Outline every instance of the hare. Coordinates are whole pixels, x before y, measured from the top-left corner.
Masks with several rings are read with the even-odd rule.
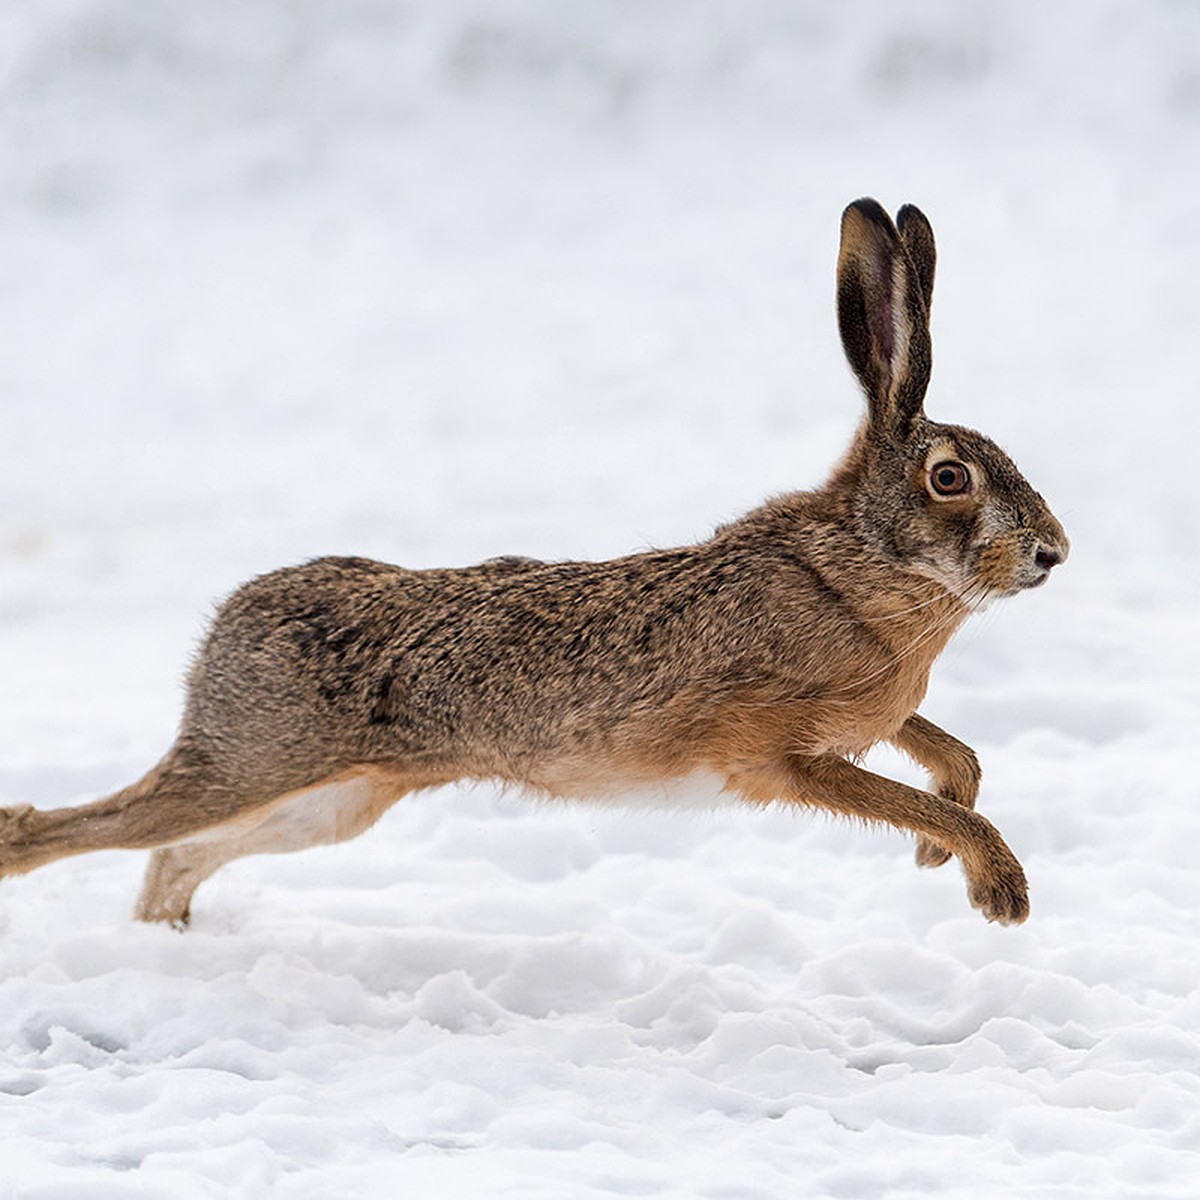
[[[1063,528],[1005,453],[978,432],[929,420],[922,410],[932,362],[928,317],[936,263],[933,230],[919,209],[905,205],[894,223],[877,202],[861,198],[842,214],[836,308],[843,347],[867,399],[867,416],[824,486],[775,498],[697,544],[595,563],[499,558],[472,568],[416,571],[358,558],[324,558],[255,578],[224,601],[194,661],[177,741],[143,778],[106,799],[71,809],[0,809],[0,874],[22,873],[68,855],[109,848],[153,848],[136,916],[185,926],[196,887],[222,865],[240,856],[342,841],[363,832],[405,794],[459,780],[497,780],[556,797],[616,796],[633,787],[714,771],[732,795],[752,805],[786,802],[915,833],[919,865],[961,860],[971,902],[991,921],[1019,923],[1029,914],[1023,869],[993,825],[974,811],[981,770],[971,749],[918,714],[933,662],[966,616],[992,599],[1040,585],[1069,552]],[[879,741],[892,743],[928,770],[932,790],[921,791],[866,771],[854,761]]]

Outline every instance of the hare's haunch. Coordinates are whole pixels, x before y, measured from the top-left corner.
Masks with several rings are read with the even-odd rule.
[[[843,214],[836,305],[843,346],[866,395],[868,415],[824,487],[774,499],[696,545],[596,563],[543,563],[511,556],[466,569],[414,571],[357,558],[326,558],[256,578],[224,602],[194,663],[177,741],[146,777],[108,798],[75,809],[0,809],[0,874],[21,873],[68,855],[117,847],[154,849],[136,914],[143,919],[186,923],[194,888],[223,864],[245,854],[293,850],[354,837],[408,792],[462,779],[494,779],[561,797],[619,796],[626,790],[707,770],[746,802],[812,806],[914,832],[922,866],[960,858],[972,902],[992,921],[1019,922],[1029,913],[1024,871],[994,827],[973,810],[981,774],[972,750],[917,714],[932,663],[968,614],[991,599],[1040,585],[1069,549],[1061,526],[1004,452],[978,432],[930,421],[922,409],[932,361],[928,317],[936,263],[933,233],[923,214],[907,205],[893,222],[875,201],[852,203]],[[929,792],[863,771],[853,760],[879,741],[891,742],[929,770]]]

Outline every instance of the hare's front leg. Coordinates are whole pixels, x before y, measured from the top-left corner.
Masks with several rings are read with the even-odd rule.
[[[970,809],[974,808],[980,785],[981,771],[977,757],[971,748],[915,712],[889,741],[929,771],[934,792],[940,797]],[[919,836],[915,859],[921,867],[935,867],[944,864],[951,856],[949,852],[926,837]]]
[[[787,763],[788,785],[780,797],[800,803],[815,804],[841,814],[870,822],[883,822],[926,838],[939,848],[959,858],[967,878],[970,900],[989,919],[1006,925],[1024,922],[1029,912],[1027,885],[1023,869],[996,829],[985,818],[962,805],[866,771],[837,756],[828,754],[816,756],[788,756]]]

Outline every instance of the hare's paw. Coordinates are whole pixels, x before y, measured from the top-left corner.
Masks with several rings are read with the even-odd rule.
[[[922,868],[935,868],[943,865],[952,857],[951,853],[924,836],[919,836],[915,856],[916,864]]]
[[[144,894],[139,898],[134,911],[134,919],[148,923],[161,923],[180,931],[187,929],[191,921],[190,906],[190,898],[182,900],[178,897],[169,894],[148,896]]]
[[[178,930],[186,929],[190,922],[190,903],[197,884],[204,878],[204,874],[186,870],[189,858],[186,848],[167,846],[152,853],[134,913],[135,919],[145,922],[166,924]]]
[[[25,870],[23,849],[28,837],[31,826],[37,818],[37,811],[27,804],[0,809],[0,878],[10,874],[17,874]]]
[[[1029,914],[1028,888],[1024,871],[1013,857],[1010,861],[992,865],[990,871],[968,878],[969,897],[973,906],[980,910],[987,920],[1006,925],[1019,924],[1026,920]]]

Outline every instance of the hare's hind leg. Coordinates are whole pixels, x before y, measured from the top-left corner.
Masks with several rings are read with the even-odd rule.
[[[940,797],[970,809],[974,808],[980,785],[981,771],[977,757],[970,747],[918,714],[913,714],[891,740],[892,744],[915,760],[928,771],[936,794]],[[949,852],[922,834],[918,839],[916,862],[921,867],[934,867],[944,864],[951,856]]]
[[[245,787],[223,782],[205,758],[178,744],[140,780],[107,797],[82,806],[45,810],[25,806],[0,811],[0,876],[27,872],[61,858],[98,850],[147,848],[168,843],[231,819],[262,801],[260,795]]]
[[[139,781],[105,798],[81,806],[47,810],[24,807],[0,810],[0,876],[27,872],[64,857],[107,849],[148,849],[180,842],[232,824],[259,825],[272,807],[290,795],[330,777],[330,767],[271,763],[271,770],[243,773],[225,768],[210,754],[188,742],[179,742]]]
[[[191,839],[155,851],[148,866],[134,916],[141,920],[169,923],[181,927],[189,922],[192,897],[198,885],[227,863],[247,855],[281,853],[349,840],[373,825],[388,807],[416,786],[428,786],[428,781],[410,781],[376,769],[365,769],[348,777],[292,793],[248,814],[246,818]]]

